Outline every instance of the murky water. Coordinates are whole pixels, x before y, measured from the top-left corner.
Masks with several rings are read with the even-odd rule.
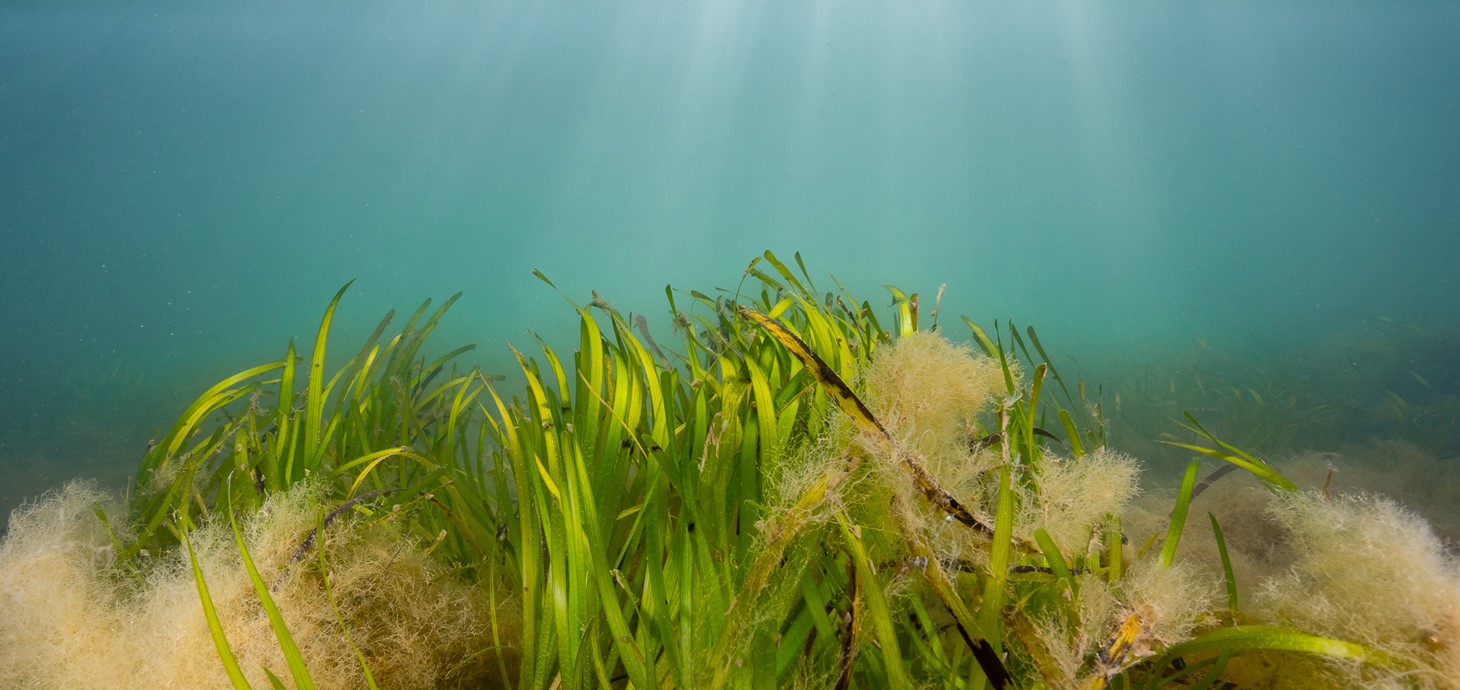
[[[505,342],[565,338],[573,316],[560,297],[530,274],[537,267],[580,302],[594,289],[615,305],[665,323],[664,287],[734,290],[748,261],[764,250],[803,255],[814,277],[880,302],[885,283],[931,295],[947,283],[942,314],[1033,324],[1067,369],[1097,385],[1117,443],[1147,457],[1164,452],[1149,443],[1190,409],[1261,450],[1343,450],[1377,439],[1408,441],[1445,469],[1456,462],[1460,387],[1460,155],[1460,7],[1453,3],[1192,3],[1111,8],[1083,3],[616,3],[594,6],[526,2],[201,8],[34,3],[0,10],[0,413],[0,510],[76,475],[121,485],[152,433],[218,377],[281,355],[289,338],[309,339],[329,296],[351,278],[336,337],[361,338],[385,311],[465,292],[436,344],[480,343],[475,362],[505,371]]]

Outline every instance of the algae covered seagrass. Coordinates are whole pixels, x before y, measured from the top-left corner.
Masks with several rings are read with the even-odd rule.
[[[579,345],[566,355],[541,342],[511,352],[521,370],[503,379],[457,363],[468,347],[439,354],[424,345],[452,302],[418,309],[394,332],[389,315],[340,367],[326,368],[336,294],[306,360],[290,345],[280,360],[245,370],[206,390],[144,457],[129,502],[74,485],[17,513],[0,554],[0,584],[13,612],[0,622],[0,685],[32,687],[683,687],[937,687],[962,688],[1455,687],[1460,667],[1460,588],[1453,563],[1420,520],[1384,499],[1309,493],[1190,419],[1192,462],[1167,514],[1131,521],[1139,464],[1107,446],[1100,406],[1080,380],[1065,379],[1033,329],[943,322],[914,295],[895,289],[888,319],[841,287],[819,289],[797,255],[794,269],[769,252],[751,262],[738,289],[714,295],[666,290],[670,325],[656,342],[644,318],[620,313],[600,299],[577,305]],[[1194,518],[1203,463],[1245,469],[1266,498],[1257,520],[1287,545],[1282,566],[1255,583],[1237,582],[1218,517]],[[1214,541],[1220,557],[1187,556],[1180,538],[1193,530]],[[1385,597],[1369,581],[1391,581]]]

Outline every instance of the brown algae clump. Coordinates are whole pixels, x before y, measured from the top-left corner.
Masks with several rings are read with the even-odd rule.
[[[112,570],[113,547],[91,507],[111,499],[84,484],[74,484],[15,513],[0,552],[0,596],[7,614],[0,618],[0,687],[65,688],[159,687],[227,687],[228,681],[211,639],[185,550],[165,554],[147,567],[140,583]],[[366,686],[360,663],[341,630],[341,619],[380,687],[405,688],[476,686],[495,675],[495,657],[481,652],[491,647],[486,593],[459,583],[387,523],[335,523],[321,539],[340,616],[335,614],[322,585],[316,551],[296,562],[291,558],[325,507],[306,485],[271,497],[257,513],[242,519],[246,543],[287,623],[318,688],[354,688]],[[269,687],[263,668],[286,675],[288,666],[241,563],[230,526],[214,521],[194,531],[190,537],[229,643],[251,685]],[[468,657],[480,660],[458,668]]]
[[[1000,363],[932,332],[914,332],[903,336],[893,345],[877,351],[861,378],[867,406],[887,429],[891,443],[876,439],[863,439],[863,445],[881,469],[880,484],[898,488],[907,505],[927,506],[936,520],[946,517],[925,499],[908,495],[923,492],[904,463],[914,463],[925,469],[942,490],[973,509],[984,475],[998,463],[998,453],[969,442],[977,415],[989,409],[1007,390]]]
[[[959,445],[969,421],[1005,392],[1006,386],[1000,364],[991,358],[975,354],[969,346],[952,343],[936,333],[919,331],[905,335],[892,346],[878,351],[863,376],[867,406],[891,431],[933,458],[945,453],[950,444]]]
[[[1102,447],[1078,459],[1066,459],[1048,453],[1042,458],[1035,483],[1036,491],[1025,494],[1015,528],[1031,539],[1035,529],[1041,528],[1048,532],[1056,544],[1067,550],[1080,550],[1091,538],[1097,527],[1110,517],[1121,515],[1138,492],[1139,465],[1133,458]]]
[[[1288,571],[1264,582],[1258,593],[1256,611],[1275,622],[1366,645],[1396,659],[1391,672],[1372,666],[1327,663],[1328,682],[1378,687],[1460,688],[1460,568],[1422,518],[1389,500],[1372,495],[1344,496],[1328,499],[1315,492],[1277,496],[1270,513],[1285,528],[1294,563]]]

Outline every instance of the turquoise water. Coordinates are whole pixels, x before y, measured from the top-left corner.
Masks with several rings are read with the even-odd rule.
[[[1098,3],[926,2],[483,3],[365,4],[20,3],[0,9],[0,281],[5,319],[0,346],[0,509],[71,476],[94,475],[118,485],[155,431],[216,378],[280,355],[289,338],[309,339],[331,294],[357,278],[340,311],[339,338],[361,337],[386,310],[465,292],[436,344],[478,343],[475,362],[505,371],[504,342],[530,343],[529,328],[559,342],[573,325],[564,301],[530,274],[539,268],[579,302],[596,290],[616,306],[665,325],[664,287],[733,290],[746,264],[765,249],[802,256],[825,288],[831,275],[876,304],[886,282],[930,296],[947,283],[943,313],[1037,324],[1044,342],[1108,391],[1157,388],[1171,370],[1188,386],[1194,367],[1271,395],[1290,388],[1350,410],[1332,425],[1357,439],[1414,433],[1385,420],[1386,390],[1411,404],[1425,429],[1451,424],[1460,381],[1460,283],[1460,6],[1452,2]],[[1144,422],[1211,400],[1202,390],[1132,414],[1126,440],[1168,429]],[[1440,439],[1430,451],[1444,458],[1455,443]]]

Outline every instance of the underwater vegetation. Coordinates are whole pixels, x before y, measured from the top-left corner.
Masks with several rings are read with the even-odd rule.
[[[1309,450],[1334,451],[1380,439],[1405,441],[1438,458],[1460,457],[1460,334],[1440,329],[1429,329],[1387,318],[1354,314],[1333,335],[1305,345],[1251,346],[1261,349],[1259,355],[1237,353],[1199,340],[1188,352],[1175,353],[1136,348],[1125,362],[1104,362],[1106,403],[1123,446],[1170,437],[1170,421],[1188,410],[1202,417],[1207,425],[1244,448],[1270,454]]]
[[[1426,523],[1388,499],[1297,483],[1191,420],[1177,445],[1194,456],[1166,510],[1137,508],[1139,463],[1107,446],[1102,407],[1086,399],[1084,382],[1063,378],[1033,329],[944,322],[897,288],[888,320],[841,288],[819,291],[797,255],[794,270],[769,252],[751,262],[734,293],[666,292],[674,339],[656,344],[642,318],[620,313],[598,298],[579,306],[579,345],[563,356],[543,341],[511,351],[520,367],[521,388],[455,362],[469,347],[430,357],[424,343],[452,303],[420,306],[392,336],[390,314],[341,367],[325,367],[333,313],[345,289],[329,305],[307,360],[290,343],[282,359],[244,370],[204,391],[145,455],[127,502],[76,484],[17,511],[0,551],[0,687],[676,687],[1223,688],[1460,688],[1460,574]]]

